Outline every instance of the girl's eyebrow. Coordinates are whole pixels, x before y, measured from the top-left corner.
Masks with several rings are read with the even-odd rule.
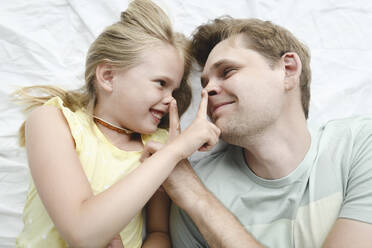
[[[169,82],[173,82],[174,81],[170,78],[168,76],[159,74],[159,75],[155,77]]]

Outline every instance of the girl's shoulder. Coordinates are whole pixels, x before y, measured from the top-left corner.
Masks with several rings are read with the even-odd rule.
[[[46,130],[53,129],[57,133],[63,133],[72,135],[75,142],[79,141],[81,136],[84,135],[81,130],[86,130],[89,126],[89,120],[88,115],[81,111],[74,112],[65,106],[64,105],[62,100],[58,97],[54,97],[49,100],[43,105],[34,109],[30,114],[26,121],[26,128],[33,132],[45,132]]]
[[[54,145],[67,144],[71,144],[71,141],[73,141],[70,128],[61,110],[52,106],[47,105],[43,105],[34,109],[30,114],[26,120],[25,125],[25,129],[26,143],[35,144],[42,144],[47,139],[55,141]],[[53,146],[51,142],[51,149]]]
[[[41,106],[34,109],[27,118],[26,123],[32,120],[39,119],[46,121],[46,124],[51,124],[57,122],[62,122],[67,124],[70,126],[77,125],[82,122],[88,122],[89,119],[87,114],[83,110],[74,112],[72,110],[65,106],[61,98],[57,96],[50,99]]]
[[[45,104],[43,105],[35,108],[29,115],[26,120],[26,125],[32,123],[37,123],[42,125],[37,125],[40,127],[47,126],[51,126],[55,124],[55,123],[59,123],[61,122],[65,123],[65,120],[64,115],[61,108],[57,108],[57,107],[50,104]]]

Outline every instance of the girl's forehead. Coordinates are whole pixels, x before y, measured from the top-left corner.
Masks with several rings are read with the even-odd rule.
[[[178,51],[176,48],[170,45],[164,45],[160,46],[157,46],[143,50],[141,55],[140,64],[152,66],[150,67],[170,67],[179,66],[183,67],[183,60]]]
[[[167,43],[161,42],[147,47],[141,51],[141,55],[144,59],[154,57],[160,57],[172,55],[181,58],[180,53],[175,46],[172,45]]]
[[[169,81],[178,82],[182,79],[184,67],[183,60],[179,54],[176,48],[170,45],[159,45],[153,47],[150,49],[146,49],[141,52],[141,57],[136,65],[125,72],[124,73],[128,72],[144,76],[161,78],[165,79],[169,79]]]

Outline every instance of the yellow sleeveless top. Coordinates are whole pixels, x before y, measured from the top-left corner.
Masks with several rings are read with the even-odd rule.
[[[54,106],[61,109],[67,121],[76,144],[76,151],[80,160],[81,164],[95,194],[102,192],[133,170],[140,164],[139,159],[142,153],[138,151],[124,151],[119,149],[108,141],[95,124],[91,127],[90,117],[85,112],[81,111],[72,112],[69,108],[63,106],[63,101],[58,97],[54,97],[44,104]],[[68,244],[62,239],[42,203],[37,193],[34,183],[31,178],[30,186],[23,214],[24,228],[17,239],[16,246],[21,247],[53,248],[68,247]],[[142,241],[142,215],[140,211],[120,234],[125,248],[134,248],[141,247]],[[153,135],[142,135],[143,145],[149,140],[165,143],[168,136],[167,131],[163,129],[158,129]]]

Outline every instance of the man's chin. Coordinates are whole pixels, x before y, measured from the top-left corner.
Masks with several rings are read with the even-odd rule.
[[[237,140],[234,134],[230,132],[225,132],[221,131],[220,139],[221,139],[225,142],[229,144],[237,145],[236,139]]]
[[[222,128],[220,127],[221,123],[221,118],[216,118],[218,119],[212,119],[212,123],[214,123],[218,128]]]
[[[220,119],[214,124],[221,130],[220,138],[227,143],[235,145],[239,145],[238,139],[239,140],[241,135],[240,130],[239,131],[235,125],[234,126],[235,123],[231,121],[228,121]]]
[[[224,140],[225,141],[224,137],[228,137],[231,136],[230,129],[227,125],[227,123],[222,121],[218,121],[214,123],[220,130],[221,131],[220,138]]]
[[[222,118],[218,118],[218,119],[213,121],[213,122],[221,131],[222,132],[228,128],[228,121],[227,123],[226,119]]]

